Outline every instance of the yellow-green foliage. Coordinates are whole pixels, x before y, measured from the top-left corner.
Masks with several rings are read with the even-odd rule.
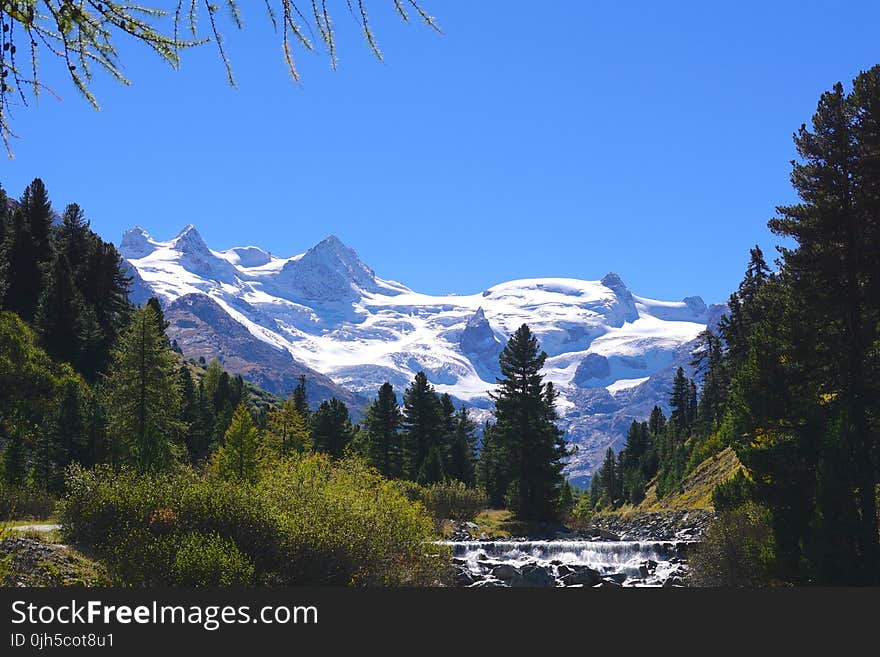
[[[225,479],[254,481],[257,476],[259,444],[259,436],[253,422],[246,402],[241,402],[236,409],[232,418],[230,425],[225,434],[223,445],[212,455],[211,470]]]
[[[105,562],[116,583],[127,585],[214,585],[239,584],[322,585],[432,585],[444,577],[448,563],[446,551],[433,545],[433,522],[420,504],[410,502],[399,489],[357,460],[332,461],[324,455],[305,455],[283,459],[263,471],[257,484],[199,475],[184,468],[173,473],[148,475],[102,467],[90,471],[75,467],[68,480],[68,495],[58,504],[62,533],[67,540],[93,551]]]
[[[640,511],[656,511],[690,509],[712,509],[712,493],[717,485],[727,481],[743,468],[734,451],[728,447],[700,462],[693,469],[684,479],[679,487],[661,498],[657,496],[655,482],[651,482],[647,488],[645,499],[634,509]]]
[[[268,420],[268,428],[263,439],[264,457],[272,459],[278,456],[288,456],[294,453],[301,453],[311,450],[311,441],[307,423],[297,410],[292,397],[288,397],[284,402],[270,413]]]
[[[422,505],[409,501],[393,482],[385,479],[358,459],[334,461],[322,453],[284,460],[264,472],[258,487],[259,497],[271,505],[281,518],[286,532],[298,539],[290,547],[285,579],[294,583],[311,581],[358,585],[427,585],[436,584],[447,563],[445,551],[430,545],[434,537],[432,521]]]
[[[574,528],[581,528],[588,525],[594,512],[589,495],[582,495],[577,501],[572,509],[566,518],[567,524]]]
[[[421,502],[431,514],[434,520],[436,528],[440,530],[446,520],[460,521],[473,521],[479,513],[487,507],[488,501],[486,494],[481,490],[474,488],[470,488],[460,481],[438,482],[428,486],[421,486],[413,482],[405,481],[397,481],[396,486],[409,500]]]

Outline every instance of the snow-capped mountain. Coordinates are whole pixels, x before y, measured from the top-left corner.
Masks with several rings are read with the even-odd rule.
[[[218,355],[228,367],[283,395],[292,387],[292,378],[273,370],[291,368],[325,374],[333,384],[368,398],[387,380],[401,393],[419,370],[424,370],[439,392],[446,392],[476,410],[478,417],[488,418],[492,404],[488,394],[498,374],[497,357],[511,332],[527,322],[548,355],[545,372],[561,394],[558,406],[569,440],[582,446],[569,467],[573,475],[587,474],[598,464],[607,445],[620,443],[631,420],[645,418],[655,403],[666,404],[673,370],[690,359],[691,343],[721,311],[721,306],[708,307],[699,296],[668,303],[633,295],[618,275],[610,273],[598,281],[557,278],[525,279],[499,284],[478,294],[435,296],[418,293],[399,283],[379,278],[350,248],[332,235],[300,255],[283,259],[253,245],[216,252],[208,247],[191,224],[171,241],[157,241],[137,226],[124,234],[119,250],[134,271],[139,298],[149,291],[160,299],[171,322],[170,335],[178,340],[187,356]],[[233,326],[243,329],[234,344],[221,343]],[[193,304],[201,310],[198,321],[193,319]]]

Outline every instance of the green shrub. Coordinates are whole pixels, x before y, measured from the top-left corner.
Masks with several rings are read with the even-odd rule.
[[[742,505],[751,499],[753,484],[747,477],[744,472],[741,470],[728,480],[716,486],[712,493],[713,508],[719,513],[725,511],[733,509]]]
[[[689,559],[690,568],[689,583],[696,586],[715,587],[761,587],[773,585],[772,570],[775,551],[775,543],[768,509],[752,502],[747,502],[735,508],[722,511],[712,522]]]
[[[283,582],[290,583],[372,585],[430,585],[440,582],[448,566],[448,551],[433,544],[434,537],[432,523],[423,506],[407,499],[395,482],[386,480],[359,459],[332,460],[324,454],[281,460],[265,472],[258,486],[259,496],[273,508],[284,528],[285,556],[280,572]]]
[[[568,525],[575,529],[579,529],[584,528],[589,525],[594,511],[592,507],[589,495],[580,495],[571,511],[567,514],[566,521]]]
[[[487,495],[482,491],[474,488],[469,488],[463,483],[459,481],[444,483],[436,483],[425,489],[423,502],[435,518],[450,519],[458,521],[474,520],[481,510],[487,509],[488,503]]]
[[[222,586],[247,585],[251,583],[254,573],[254,566],[232,541],[221,537],[217,533],[205,534],[192,532],[183,536],[178,545],[170,569],[172,583],[181,586]]]
[[[409,481],[398,481],[394,484],[408,500],[422,503],[431,515],[438,530],[446,520],[463,521],[469,521],[475,519],[480,512],[488,507],[488,499],[485,493],[478,489],[468,487],[461,481],[439,482],[426,487]]]
[[[16,486],[0,482],[0,519],[19,518],[34,518],[41,519],[50,517],[54,511],[56,501],[54,497],[44,490],[28,486]]]
[[[421,505],[412,502],[394,485],[356,459],[334,462],[322,455],[309,455],[282,460],[267,468],[256,485],[197,475],[188,469],[165,475],[141,475],[104,466],[91,470],[72,468],[68,482],[68,495],[58,504],[63,535],[67,540],[92,550],[104,561],[117,583],[129,585],[273,584],[290,585],[430,585],[438,582],[445,574],[448,561],[444,549],[433,545],[432,522]]]

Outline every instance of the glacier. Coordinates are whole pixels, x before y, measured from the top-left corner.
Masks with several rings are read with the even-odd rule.
[[[707,306],[698,295],[678,301],[662,301],[634,295],[618,275],[610,272],[597,282],[570,278],[534,278],[503,282],[477,294],[437,296],[419,293],[398,282],[381,278],[338,238],[331,235],[303,253],[283,258],[254,245],[219,251],[210,249],[194,226],[189,225],[170,241],[157,241],[139,226],[126,231],[118,247],[135,280],[136,302],[151,294],[159,298],[171,323],[169,336],[178,340],[186,356],[216,356],[246,378],[268,381],[273,393],[289,393],[290,377],[268,376],[269,370],[290,367],[328,377],[327,395],[337,386],[364,400],[373,396],[382,382],[390,381],[400,394],[418,370],[424,370],[437,390],[468,406],[480,422],[491,417],[490,392],[499,373],[497,359],[507,339],[520,325],[527,322],[548,354],[544,374],[559,390],[560,427],[579,449],[567,467],[571,477],[583,481],[599,464],[607,446],[619,448],[631,420],[646,418],[654,404],[666,407],[673,369],[689,364],[694,339],[725,312],[722,305]],[[198,335],[221,319],[232,320],[249,334],[232,345],[218,346],[221,332],[215,325],[213,342],[198,342]],[[195,295],[217,310],[201,314],[196,332],[189,312]],[[285,359],[267,364],[265,346]],[[249,359],[240,354],[244,350],[256,355]]]

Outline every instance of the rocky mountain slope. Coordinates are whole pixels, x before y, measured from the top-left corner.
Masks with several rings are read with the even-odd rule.
[[[563,278],[525,279],[499,284],[477,294],[436,296],[421,294],[397,282],[381,279],[347,246],[332,235],[298,256],[281,258],[253,245],[220,251],[210,249],[192,225],[169,241],[157,241],[140,227],[126,231],[119,248],[135,275],[136,298],[155,294],[165,306],[171,334],[188,357],[219,357],[225,367],[280,395],[289,391],[302,371],[320,389],[317,399],[334,393],[357,406],[387,380],[401,393],[417,371],[424,370],[435,387],[474,409],[478,419],[488,419],[492,403],[488,395],[498,373],[497,357],[508,336],[523,323],[528,323],[549,355],[545,374],[560,390],[559,409],[569,440],[581,446],[569,469],[574,476],[586,475],[598,465],[608,444],[620,443],[631,420],[646,418],[654,404],[665,406],[675,366],[689,362],[693,339],[720,316],[723,306],[707,306],[697,295],[674,303],[634,295],[619,276],[611,272],[597,282]]]

